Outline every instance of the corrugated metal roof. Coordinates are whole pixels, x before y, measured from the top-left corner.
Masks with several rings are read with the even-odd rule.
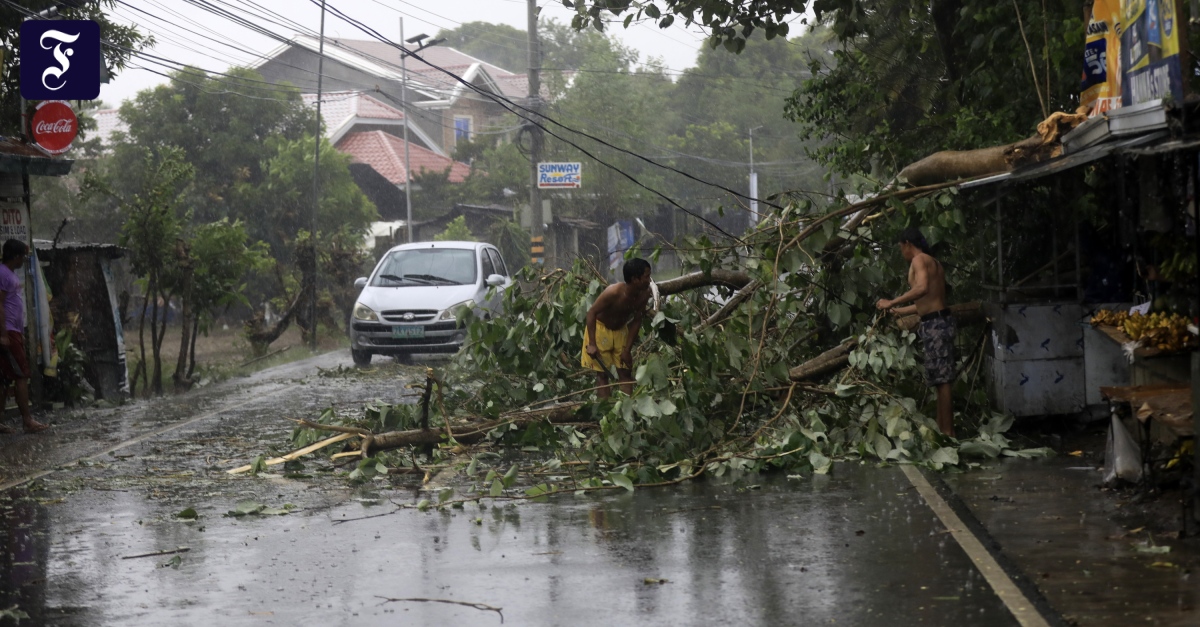
[[[73,159],[53,158],[47,155],[35,146],[21,142],[12,138],[0,137],[0,172],[11,173],[19,173],[26,172],[34,176],[61,176],[69,173],[74,163]]]
[[[1129,149],[1159,141],[1167,136],[1167,132],[1157,132],[1119,141],[1112,141],[1092,146],[1078,152],[1062,156],[1005,173],[964,182],[957,186],[961,189],[969,189],[993,184],[1026,181],[1055,174],[1090,163],[1118,152],[1133,152]]]

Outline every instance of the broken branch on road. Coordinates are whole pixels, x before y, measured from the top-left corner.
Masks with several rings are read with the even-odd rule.
[[[492,611],[497,613],[500,617],[502,624],[504,620],[501,608],[492,606],[486,604],[445,599],[425,598],[393,598],[376,595],[379,598],[385,600],[379,604],[381,605],[394,602],[414,602],[437,603],[460,605],[483,611]]]
[[[136,559],[150,557],[154,557],[184,553],[189,552],[191,548],[187,547],[178,547],[180,548],[169,550],[165,550],[142,554],[129,556],[124,556],[120,559]]]

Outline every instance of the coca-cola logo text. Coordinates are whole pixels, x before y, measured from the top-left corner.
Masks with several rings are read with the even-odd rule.
[[[65,101],[44,101],[38,105],[30,124],[30,128],[33,140],[44,151],[52,155],[58,155],[68,151],[78,132],[78,121],[74,112]]]
[[[35,126],[35,132],[39,134],[46,133],[50,134],[63,133],[69,133],[73,131],[74,125],[74,120],[65,118],[53,121],[39,121]]]

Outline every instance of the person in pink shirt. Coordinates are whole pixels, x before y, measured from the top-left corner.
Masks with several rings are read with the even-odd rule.
[[[28,246],[19,240],[9,238],[0,249],[0,329],[0,375],[4,380],[0,382],[0,414],[2,414],[7,402],[9,383],[15,384],[15,394],[25,433],[36,433],[49,427],[32,419],[29,404],[29,382],[30,372],[24,342],[25,312],[22,283],[17,271],[23,267],[28,255]],[[0,423],[0,432],[12,433],[12,429]]]

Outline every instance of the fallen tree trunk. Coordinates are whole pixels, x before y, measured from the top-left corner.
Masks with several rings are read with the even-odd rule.
[[[710,273],[696,272],[657,283],[660,294],[665,296],[696,288],[714,285],[722,285],[736,289],[741,289],[753,280],[747,273],[721,269],[713,269]]]
[[[834,372],[843,368],[848,364],[849,354],[856,348],[858,343],[857,339],[852,339],[823,353],[804,363],[789,370],[789,379],[794,382],[801,382]]]
[[[1007,172],[1013,169],[1009,161],[1011,154],[1031,151],[1044,143],[1041,134],[1021,141],[1006,145],[963,151],[939,151],[909,165],[902,169],[898,176],[914,186],[922,186],[954,180]]]
[[[300,306],[305,301],[306,287],[302,285],[297,291],[288,307],[274,324],[268,325],[261,311],[256,312],[251,319],[244,323],[246,337],[250,343],[255,354],[259,356],[265,355],[271,343],[277,340],[289,327]]]
[[[957,304],[948,307],[957,322],[974,322],[983,318],[980,302],[970,302]],[[920,321],[918,315],[908,315],[900,318],[896,320],[896,326],[901,329],[912,332],[918,327]]]
[[[418,429],[372,434],[360,429],[315,423],[308,421],[296,421],[303,427],[317,430],[356,433],[362,436],[360,449],[365,457],[374,452],[418,445],[436,445],[445,442],[448,434],[461,444],[473,444],[481,441],[495,428],[510,424],[521,426],[543,421],[553,424],[571,423],[575,412],[583,402],[561,404],[543,409],[510,413],[495,420],[469,423],[438,429]]]

